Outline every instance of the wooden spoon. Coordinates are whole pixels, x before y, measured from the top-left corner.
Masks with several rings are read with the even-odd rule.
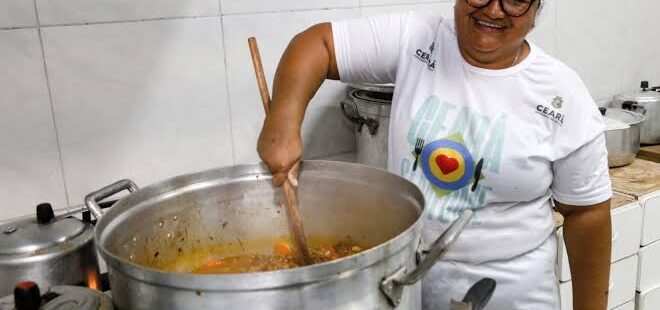
[[[308,265],[313,263],[310,256],[303,228],[302,220],[301,220],[298,207],[297,196],[294,187],[288,178],[283,185],[283,189],[286,202],[288,219],[292,229],[297,246],[303,257],[304,264]],[[270,102],[271,100],[265,78],[259,51],[255,37],[250,37],[248,41],[254,68],[265,113],[268,114],[270,109]]]

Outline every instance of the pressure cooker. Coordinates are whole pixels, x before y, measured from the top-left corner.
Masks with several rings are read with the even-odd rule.
[[[649,87],[649,81],[642,81],[640,89],[624,92],[614,96],[611,106],[636,112],[642,114],[646,117],[646,121],[641,125],[640,140],[641,144],[656,144],[660,143],[660,87]]]
[[[16,283],[23,281],[33,281],[44,290],[48,290],[52,285],[78,285],[82,284],[93,287],[99,284],[99,270],[98,261],[93,239],[93,228],[91,224],[74,217],[56,217],[51,205],[46,202],[37,206],[35,216],[12,221],[0,222],[0,280],[0,297],[13,293]]]

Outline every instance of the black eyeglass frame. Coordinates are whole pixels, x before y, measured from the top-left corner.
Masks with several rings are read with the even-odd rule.
[[[531,0],[528,7],[527,8],[523,13],[517,15],[511,14],[506,10],[503,1],[505,0],[497,0],[495,1],[499,1],[500,7],[501,7],[503,12],[508,15],[512,17],[519,17],[524,15],[527,14],[532,6],[537,0]],[[484,5],[478,6],[477,6],[470,4],[470,0],[465,0],[465,3],[469,6],[475,8],[481,8],[486,7],[491,4],[492,0],[487,1]]]

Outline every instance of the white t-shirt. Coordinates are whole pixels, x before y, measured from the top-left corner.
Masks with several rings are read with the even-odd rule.
[[[550,198],[571,205],[590,205],[602,202],[611,197],[602,116],[582,81],[572,70],[531,43],[530,55],[513,67],[500,70],[491,70],[475,67],[466,62],[460,54],[453,20],[416,13],[406,13],[332,23],[335,50],[340,77],[343,82],[396,83],[390,119],[388,170],[412,181],[423,191],[426,201],[425,241],[435,238],[466,208],[475,210],[475,218],[444,256],[445,260],[473,264],[512,259],[539,248],[553,232]],[[416,170],[412,169],[415,161],[414,148],[417,139],[424,139],[425,145]],[[475,177],[478,164],[483,158],[481,176]],[[538,264],[553,264],[545,261]]]

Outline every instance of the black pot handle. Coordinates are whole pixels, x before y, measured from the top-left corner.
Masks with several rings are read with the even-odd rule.
[[[641,110],[643,115],[646,115],[647,111],[646,107],[643,106],[639,104],[635,101],[624,101],[622,104],[622,109],[624,109],[636,112],[637,109]]]

